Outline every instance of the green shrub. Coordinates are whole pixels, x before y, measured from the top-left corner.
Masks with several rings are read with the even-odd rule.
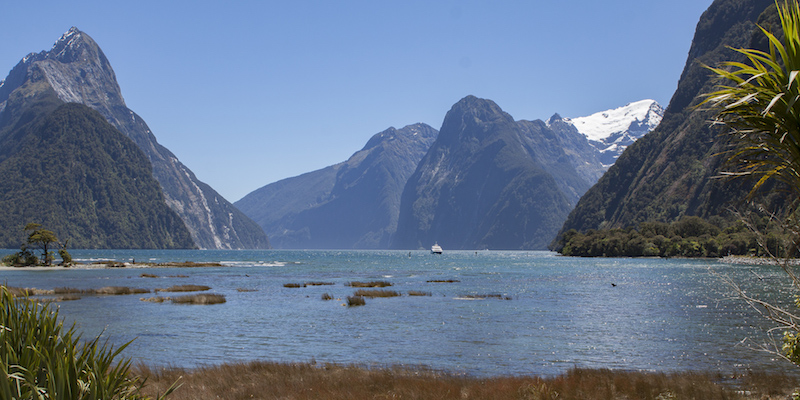
[[[0,332],[0,399],[76,399],[80,400],[109,399],[147,399],[139,391],[144,382],[130,375],[131,359],[116,360],[122,351],[130,342],[115,349],[106,342],[101,344],[99,336],[83,344],[80,335],[76,333],[75,326],[65,330],[58,318],[58,310],[52,310],[48,303],[42,304],[28,299],[16,300],[5,287],[0,287],[0,324],[3,328]],[[165,396],[175,390],[173,386]]]

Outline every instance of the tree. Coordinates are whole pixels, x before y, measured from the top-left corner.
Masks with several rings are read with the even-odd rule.
[[[28,266],[33,265],[37,265],[41,262],[49,267],[54,259],[54,252],[50,251],[53,245],[58,244],[60,245],[59,254],[62,259],[62,265],[69,266],[72,262],[72,257],[66,249],[68,239],[64,244],[60,244],[56,235],[50,230],[43,229],[41,225],[36,223],[30,223],[25,226],[24,230],[28,233],[26,243],[21,246],[20,252],[4,257],[3,262],[13,265],[23,265]],[[42,250],[42,258],[41,260],[31,252],[29,246],[33,246]]]
[[[718,108],[717,122],[730,128],[727,132],[735,147],[727,161],[734,169],[723,174],[737,178],[744,177],[755,178],[755,183],[749,195],[750,200],[765,184],[776,181],[784,183],[790,195],[790,204],[784,216],[777,216],[785,230],[784,258],[779,260],[779,253],[772,251],[780,247],[765,234],[758,235],[762,250],[776,261],[786,273],[795,292],[800,294],[800,280],[789,258],[797,254],[800,225],[797,217],[800,194],[800,5],[795,1],[787,1],[782,4],[776,4],[784,39],[759,26],[769,44],[769,52],[752,49],[734,49],[746,57],[747,62],[725,62],[718,68],[707,67],[716,74],[722,82],[714,92],[708,94],[704,103]],[[727,279],[738,295],[765,316],[777,324],[774,330],[783,332],[783,344],[777,353],[795,364],[800,366],[800,316],[785,307],[751,297],[734,282]],[[800,298],[794,302],[800,307]]]
[[[42,249],[42,259],[45,265],[50,266],[54,257],[52,253],[48,250],[51,244],[58,243],[58,239],[53,232],[42,228],[40,224],[34,223],[28,223],[25,228],[25,232],[30,231],[28,236],[27,243],[30,245],[34,245]]]

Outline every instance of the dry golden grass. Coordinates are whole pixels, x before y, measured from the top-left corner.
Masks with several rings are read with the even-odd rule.
[[[155,292],[184,292],[203,291],[207,291],[211,289],[209,286],[201,285],[174,285],[167,288],[163,288],[155,289]]]
[[[196,294],[194,295],[190,295],[170,298],[174,304],[192,304],[203,305],[220,304],[226,302],[225,296],[218,294]]]
[[[347,283],[347,286],[365,288],[384,287],[388,287],[393,285],[390,282],[384,281],[378,281],[364,282],[355,281]]]
[[[97,289],[81,289],[66,287],[62,287],[53,289],[53,294],[62,295],[78,294],[89,295],[118,295],[141,294],[151,292],[147,289],[116,286],[110,286]]]
[[[384,297],[397,297],[401,294],[395,291],[385,290],[372,290],[360,289],[355,291],[354,296],[365,297],[369,298]]]
[[[348,307],[361,306],[365,306],[366,302],[364,298],[360,296],[348,296],[346,299],[346,303]]]
[[[633,399],[653,400],[660,399],[784,399],[798,384],[797,378],[771,375],[741,377],[737,382],[741,387],[735,388],[722,384],[723,380],[719,375],[699,373],[647,373],[600,370],[575,369],[554,378],[513,377],[477,378],[453,375],[424,369],[406,368],[364,368],[352,366],[252,362],[200,368],[196,370],[139,368],[137,374],[148,379],[143,394],[152,396],[162,392],[179,378],[182,386],[168,398],[175,400],[200,399],[398,399],[509,399],[610,400]]]

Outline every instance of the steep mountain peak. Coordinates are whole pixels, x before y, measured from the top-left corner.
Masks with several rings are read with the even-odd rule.
[[[633,127],[637,128],[634,133],[640,133],[644,134],[655,128],[661,120],[664,110],[656,101],[647,99],[627,104],[617,108],[595,113],[589,116],[570,119],[576,128],[590,140],[599,141],[606,141],[612,137],[618,136]]]
[[[446,115],[439,135],[441,139],[446,141],[455,140],[464,140],[463,135],[471,136],[476,139],[480,140],[498,124],[507,124],[512,125],[515,123],[512,117],[506,113],[492,100],[484,99],[470,95],[465,97],[453,105]]]
[[[665,110],[654,100],[647,99],[630,103],[618,108],[598,112],[588,116],[575,118],[555,118],[559,114],[555,115],[546,123],[550,126],[560,121],[572,125],[589,140],[592,145],[600,151],[603,164],[608,165],[613,164],[626,147],[652,130],[661,122]]]
[[[550,126],[559,121],[563,121],[564,117],[563,119],[560,114],[556,113],[554,115],[549,118],[546,122],[547,126]]]

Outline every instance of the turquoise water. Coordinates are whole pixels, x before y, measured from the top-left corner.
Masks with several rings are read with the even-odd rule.
[[[789,365],[739,343],[746,337],[763,344],[766,323],[742,302],[730,299],[730,290],[710,269],[730,276],[752,293],[778,299],[791,297],[777,291],[785,281],[777,268],[728,265],[711,260],[604,259],[565,258],[549,252],[450,252],[440,255],[413,251],[72,251],[73,258],[84,261],[108,259],[143,262],[186,261],[222,261],[225,268],[153,268],[9,270],[0,272],[7,285],[45,289],[60,287],[91,288],[126,286],[152,289],[184,284],[209,285],[214,293],[226,295],[227,303],[210,306],[162,304],[139,301],[148,295],[108,296],[85,296],[80,300],[57,303],[63,317],[90,337],[101,333],[116,345],[135,339],[124,354],[146,364],[188,367],[248,360],[354,363],[362,365],[416,365],[481,376],[517,374],[554,375],[575,367],[665,371],[688,370],[741,371],[745,369],[780,370]],[[344,307],[345,298],[356,290],[345,283],[386,279],[402,297],[368,299],[364,307]],[[335,285],[285,289],[283,284],[325,280]],[[412,291],[430,292],[432,296],[407,296]],[[139,276],[144,272],[161,276],[153,279]],[[434,283],[429,280],[458,280],[451,283]],[[322,301],[323,292],[336,300]]]

